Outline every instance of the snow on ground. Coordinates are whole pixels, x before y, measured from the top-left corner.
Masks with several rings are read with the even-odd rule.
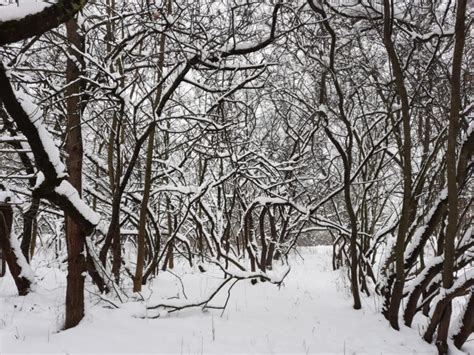
[[[379,313],[380,302],[373,298],[364,298],[363,310],[353,311],[344,271],[331,271],[330,263],[331,251],[327,246],[301,249],[301,256],[295,255],[292,262],[292,270],[282,287],[260,282],[253,286],[248,280],[239,282],[233,289],[229,303],[225,311],[211,310],[204,312],[199,309],[186,310],[155,319],[143,319],[136,317],[145,314],[144,305],[137,302],[129,302],[116,309],[107,308],[107,303],[87,291],[87,306],[85,318],[77,328],[59,332],[64,316],[63,312],[65,275],[63,271],[43,266],[36,266],[37,283],[35,292],[25,297],[17,297],[11,276],[0,278],[0,353],[128,353],[230,354],[234,353],[257,354],[265,353],[320,354],[328,353],[349,354],[436,354],[436,348],[422,341],[416,329],[403,328],[399,333],[390,329],[387,322]],[[218,276],[213,271],[201,274],[180,268],[173,273],[181,275],[187,297],[202,297],[212,291]],[[154,304],[158,298],[182,295],[181,286],[177,278],[169,273],[161,273],[150,289],[143,291],[148,304]],[[96,292],[90,284],[87,289]],[[216,304],[225,299],[224,294]]]

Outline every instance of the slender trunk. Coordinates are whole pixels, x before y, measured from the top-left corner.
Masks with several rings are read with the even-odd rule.
[[[275,223],[275,218],[274,214],[275,212],[275,208],[272,213],[270,209],[269,208],[268,215],[269,213],[269,218],[271,237],[271,241],[269,246],[267,255],[266,260],[266,267],[271,270],[275,252],[276,244],[278,241],[278,236]],[[285,231],[285,224],[283,224],[282,233],[286,232]]]
[[[399,329],[399,322],[398,315],[402,297],[405,280],[405,265],[404,254],[406,237],[412,216],[412,178],[411,155],[411,134],[410,119],[408,95],[406,89],[403,76],[403,71],[391,37],[392,33],[392,5],[390,0],[384,0],[384,44],[386,48],[395,79],[397,94],[401,101],[402,120],[403,130],[402,160],[403,186],[403,198],[399,229],[398,230],[395,248],[395,262],[396,272],[394,286],[391,294],[390,303],[386,315],[392,327],[397,330]]]
[[[267,246],[265,234],[265,215],[267,211],[267,207],[264,206],[261,212],[259,220],[260,235],[261,243],[261,254],[260,267],[262,272],[266,272],[266,264]]]
[[[148,203],[150,194],[151,182],[151,172],[155,134],[154,128],[153,130],[148,138],[148,143],[144,187],[144,191],[140,209],[138,236],[137,245],[137,256],[136,271],[134,281],[133,292],[140,292],[141,290],[143,274],[145,251],[146,215],[147,217]]]
[[[361,303],[358,282],[358,273],[357,271],[358,267],[357,244],[358,229],[357,222],[357,218],[354,210],[352,204],[350,189],[350,168],[346,167],[344,174],[344,195],[347,211],[349,216],[351,229],[350,244],[350,251],[351,261],[350,265],[351,279],[351,286],[353,297],[354,302],[353,309],[361,309]]]
[[[351,289],[354,303],[353,306],[354,309],[360,309],[361,307],[358,278],[358,263],[357,242],[358,232],[357,217],[354,210],[351,198],[351,179],[350,175],[351,171],[351,158],[350,153],[351,147],[350,145],[347,154],[339,142],[335,138],[331,131],[325,126],[325,133],[336,148],[342,158],[344,167],[344,197],[346,209],[349,217],[351,230],[350,241],[350,255],[351,259],[350,263]]]
[[[4,253],[2,248],[0,244],[0,277],[1,277],[5,276],[6,272],[6,264],[5,253]],[[2,233],[1,230],[0,233]]]
[[[455,41],[451,82],[451,105],[450,109],[446,159],[447,167],[446,172],[447,176],[448,198],[448,213],[446,233],[444,241],[444,255],[442,281],[442,285],[444,289],[452,288],[454,277],[455,238],[457,233],[458,213],[458,194],[456,164],[456,149],[459,121],[459,113],[461,109],[461,70],[463,53],[465,38],[465,16],[467,0],[458,0],[457,7],[455,30]],[[442,319],[439,325],[436,345],[440,354],[447,354],[448,350],[447,340],[452,310],[451,302],[448,302],[444,310]]]
[[[122,125],[123,107],[119,112],[113,112],[112,119],[112,125],[109,138],[107,144],[107,156],[108,174],[110,186],[113,195],[112,212],[109,227],[105,241],[98,257],[105,268],[106,264],[108,251],[112,247],[113,262],[112,267],[112,272],[117,283],[120,281],[121,253],[120,226],[120,203],[123,192],[120,188],[121,183],[120,179],[122,166],[121,159],[121,134],[125,133]],[[115,0],[106,0],[106,10],[107,16],[105,41],[107,54],[112,53],[112,48],[111,44],[115,39],[115,22],[111,19],[115,14]],[[120,57],[116,62],[120,74],[123,74]],[[111,60],[109,70],[112,73],[118,72]]]
[[[147,155],[146,160],[144,184],[144,191],[140,209],[137,245],[137,260],[133,291],[136,292],[140,292],[142,284],[145,253],[145,239],[148,204],[151,186],[151,174],[153,158],[155,135],[155,127],[153,127],[148,138]],[[164,33],[160,36],[158,72],[157,73],[157,80],[158,84],[162,80],[163,74],[165,43],[166,37]],[[157,91],[154,104],[154,110],[158,105],[162,95],[162,86],[160,86]],[[171,0],[168,0],[168,13],[171,13]]]
[[[34,197],[28,210],[25,214],[23,218],[23,237],[21,243],[21,250],[27,261],[29,261],[32,255],[32,251],[34,251],[34,245],[32,248],[32,243],[35,244],[36,230],[36,216],[39,208],[40,198]]]
[[[86,270],[86,263],[84,255],[85,241],[86,236],[83,229],[71,216],[66,215],[66,236],[68,255],[68,268],[66,298],[66,310],[65,329],[76,326],[84,316],[84,273]],[[80,88],[79,80],[80,70],[73,59],[67,58],[66,78],[68,85],[66,90],[67,130],[66,150],[69,155],[66,162],[69,176],[69,181],[77,190],[81,195],[82,187],[82,165],[83,153],[79,98]],[[81,39],[78,33],[78,24],[73,18],[66,23],[67,37],[71,47],[69,50],[70,56],[78,58],[77,52],[73,48],[81,49]]]

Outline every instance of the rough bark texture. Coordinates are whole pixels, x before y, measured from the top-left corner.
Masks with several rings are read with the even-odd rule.
[[[81,227],[72,216],[66,215],[66,235],[68,255],[68,268],[66,298],[66,313],[65,328],[67,329],[75,326],[80,322],[84,315],[84,273],[86,270],[86,263],[84,253],[86,235]],[[79,78],[80,70],[72,59],[68,57],[66,72],[66,78],[68,85],[66,92],[67,97],[66,101],[67,117],[67,132],[66,149],[68,156],[66,163],[69,175],[69,181],[77,190],[81,195],[82,187],[82,168],[83,150],[79,101],[80,83]],[[75,57],[80,60],[72,47],[81,48],[81,39],[78,33],[78,27],[76,21],[72,19],[66,23],[68,41],[70,42],[70,46],[69,52],[71,57]]]

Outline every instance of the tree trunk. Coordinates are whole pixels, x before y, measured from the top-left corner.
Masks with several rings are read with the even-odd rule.
[[[25,214],[23,218],[23,237],[21,243],[21,249],[23,254],[28,261],[30,260],[30,256],[32,256],[32,251],[34,251],[34,246],[36,234],[36,216],[39,208],[40,198],[34,197],[31,202],[31,205],[28,210]]]
[[[412,202],[412,178],[411,155],[411,136],[410,117],[408,96],[404,82],[403,71],[391,38],[392,34],[392,13],[391,9],[392,5],[390,0],[384,0],[384,29],[383,38],[395,79],[397,94],[401,101],[403,133],[403,143],[401,155],[402,160],[403,184],[403,201],[399,227],[395,247],[395,258],[396,274],[388,310],[385,313],[392,327],[397,330],[399,329],[398,313],[403,295],[403,290],[405,282],[405,262],[404,258],[405,242],[409,227],[413,209]]]
[[[140,211],[138,235],[137,246],[137,256],[136,271],[134,281],[133,292],[140,292],[141,290],[143,273],[145,252],[146,215],[147,217],[148,206],[151,184],[151,173],[155,132],[154,128],[148,139],[148,143],[144,187],[144,191],[141,204]]]
[[[66,310],[65,329],[71,328],[75,326],[80,322],[84,315],[84,273],[86,270],[86,263],[84,255],[85,235],[84,231],[71,216],[66,215],[66,236],[68,255],[68,268],[66,298]],[[79,80],[80,70],[73,59],[67,58],[66,78],[68,85],[66,90],[67,128],[67,132],[66,149],[68,156],[66,163],[68,169],[69,181],[73,187],[81,194],[82,188],[82,166],[83,150],[79,101],[80,85]],[[71,57],[79,57],[72,47],[81,48],[81,39],[78,33],[78,29],[77,22],[73,19],[66,22],[67,37],[70,44],[69,53]]]
[[[134,279],[134,283],[133,292],[140,292],[143,281],[143,273],[145,253],[145,242],[146,224],[148,209],[148,204],[151,186],[151,173],[154,149],[155,133],[155,127],[153,127],[148,138],[148,142],[144,184],[144,192],[140,208],[139,223],[137,246],[137,256],[136,271]],[[163,76],[164,56],[166,37],[163,32],[160,37],[158,72],[157,73],[157,83],[161,82]],[[162,95],[162,86],[158,87],[154,103],[154,110],[156,110]],[[171,0],[167,0],[167,10],[168,14],[171,13]],[[170,267],[172,267],[172,255],[169,256],[170,263]],[[172,253],[172,248],[170,248],[170,252]]]
[[[460,349],[467,340],[470,335],[474,332],[474,293],[471,291],[468,302],[466,306],[462,315],[461,322],[459,329],[457,333],[453,335],[454,345]]]
[[[259,219],[260,236],[261,244],[261,251],[260,268],[262,272],[266,272],[266,264],[267,246],[265,232],[265,215],[267,211],[267,207],[263,206]]]
[[[448,289],[452,287],[454,278],[455,240],[459,215],[458,208],[458,194],[456,164],[456,150],[459,121],[459,113],[461,109],[461,73],[462,61],[465,38],[465,16],[467,0],[457,0],[457,8],[455,30],[455,45],[454,49],[451,82],[451,105],[450,109],[446,159],[447,167],[446,172],[447,176],[448,198],[448,220],[444,242],[444,255],[442,281],[443,288]],[[444,310],[442,318],[438,328],[438,334],[436,343],[440,354],[448,354],[448,348],[447,340],[452,310],[451,300],[449,301]]]
[[[0,203],[0,249],[2,249],[3,256],[7,263],[11,274],[18,289],[19,295],[24,295],[28,294],[31,283],[26,277],[22,276],[22,266],[18,261],[18,257],[15,253],[15,251],[11,243],[11,231],[13,219],[13,212],[11,206],[7,204]]]

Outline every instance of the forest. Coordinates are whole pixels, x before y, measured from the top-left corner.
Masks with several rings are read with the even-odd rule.
[[[170,353],[384,353],[474,354],[474,157],[474,55],[472,23],[473,2],[465,0],[0,0],[0,352],[92,352],[80,342],[126,323],[114,336],[134,343],[134,333],[149,332],[143,343],[127,352]],[[296,347],[297,334],[279,333],[277,327],[297,308],[309,332],[300,349]],[[246,348],[247,335],[227,349],[215,335],[225,328],[229,339],[256,322],[266,331]],[[317,320],[322,333],[334,325],[326,345],[309,333]],[[211,330],[200,338],[188,339],[205,322],[212,322]],[[351,321],[361,340],[355,340],[343,332]],[[103,352],[126,352],[111,340]],[[375,342],[369,337],[393,339],[395,347]],[[53,325],[46,330],[40,321],[46,316]],[[241,316],[241,325],[231,322]]]

